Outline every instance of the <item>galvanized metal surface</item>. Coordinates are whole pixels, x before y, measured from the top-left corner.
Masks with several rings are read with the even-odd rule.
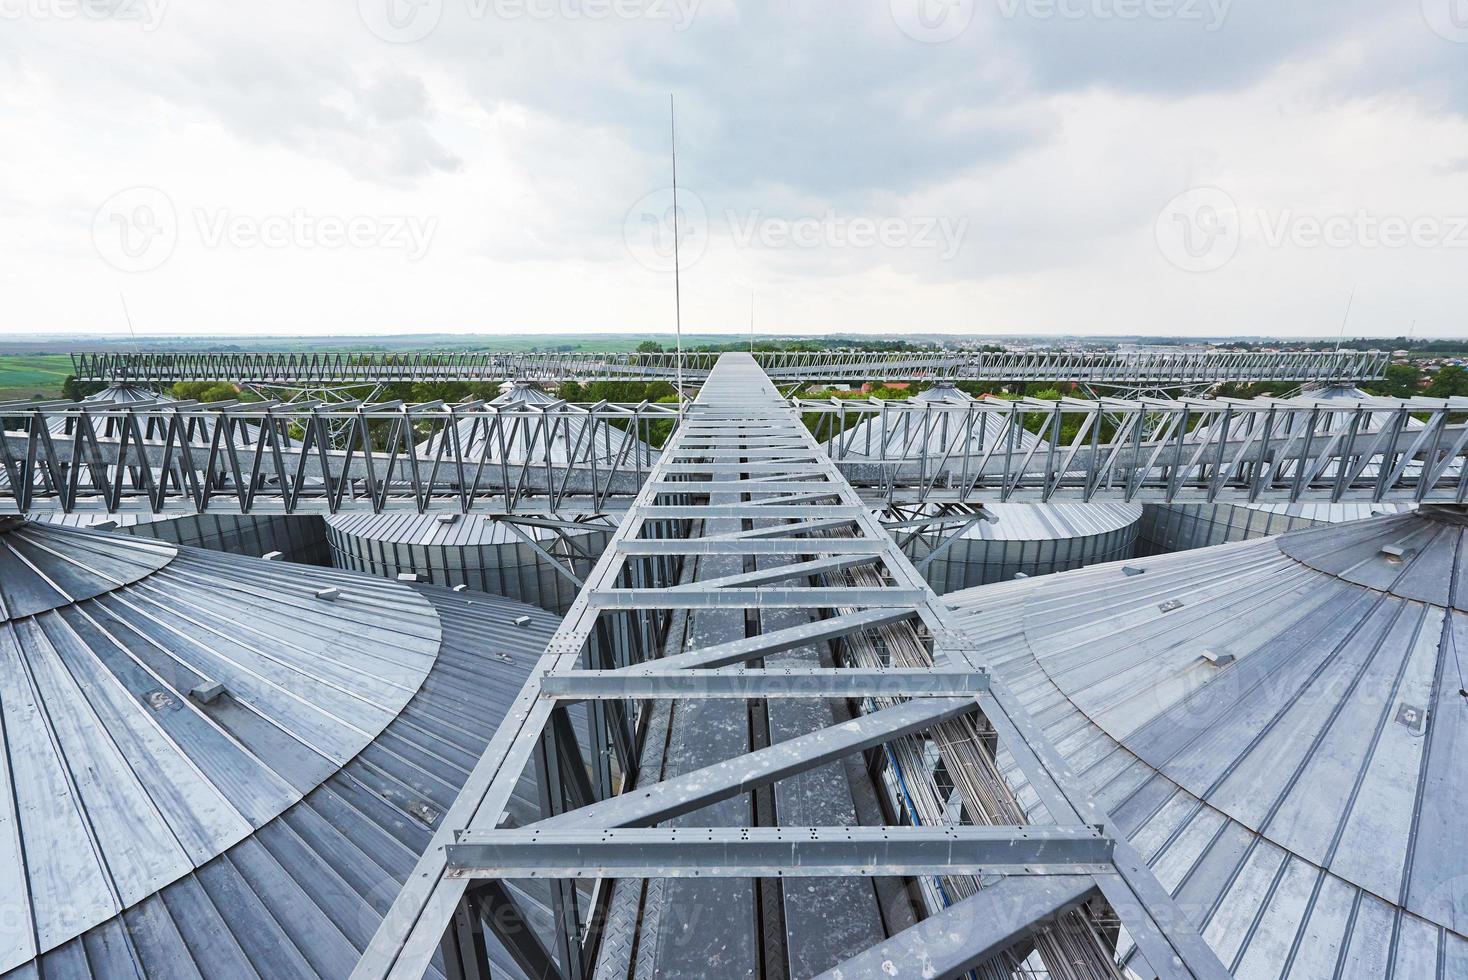
[[[427,833],[493,726],[492,706],[511,701],[553,621],[531,608],[496,598],[417,593],[403,586],[329,570],[221,555],[136,538],[24,523],[0,532],[0,674],[5,740],[0,819],[7,914],[0,923],[0,971],[25,970],[40,955],[53,975],[85,948],[99,977],[130,962],[161,974],[193,957],[268,976],[341,975],[354,957],[341,952],[370,932],[393,893],[405,860],[413,820]],[[458,635],[445,637],[442,624],[451,617]],[[322,589],[336,589],[334,602],[315,597]],[[486,646],[512,656],[488,657]]]
[[[980,671],[983,661],[895,547],[879,559],[888,576],[880,588],[720,587],[718,583],[743,580],[739,562],[718,556],[700,561],[696,575],[708,576],[707,590],[657,590],[615,587],[627,558],[620,543],[637,538],[651,520],[683,519],[684,504],[660,504],[659,478],[678,464],[726,483],[750,471],[743,457],[780,457],[780,464],[821,469],[821,496],[835,496],[838,506],[753,502],[729,503],[737,488],[707,489],[708,503],[687,517],[725,540],[744,533],[734,520],[761,522],[807,518],[840,522],[867,540],[886,540],[884,530],[832,466],[748,356],[725,355],[663,455],[653,481],[644,486],[501,731],[496,736],[356,971],[356,977],[417,976],[447,925],[467,882],[449,873],[448,851],[462,831],[484,831],[494,827],[514,785],[542,739],[555,702],[544,693],[545,679],[578,672],[583,652],[603,611],[622,608],[695,609],[689,621],[710,623],[715,637],[703,637],[701,646],[723,646],[744,620],[729,615],[736,610],[800,608],[797,598],[849,608],[903,604],[934,639],[936,661]],[[658,781],[579,807],[560,809],[525,830],[600,833],[610,828],[647,826],[721,807],[700,825],[750,826],[746,793],[858,751],[975,711],[973,698],[928,698],[896,704],[746,752],[736,739],[752,734],[747,713],[732,714],[728,741],[683,742],[709,758],[682,760]],[[1111,865],[1121,890],[1111,902],[1123,908],[1132,933],[1164,976],[1223,976],[1221,968],[1198,936],[1184,925],[1165,894],[1125,845],[1118,844]],[[1101,837],[1115,839],[1100,809],[1064,783],[1069,778],[1055,753],[1005,689],[992,686],[978,701],[1001,724],[1000,737],[1020,743],[1032,778],[1046,787],[1050,822],[1073,827],[1102,824]],[[730,934],[707,949],[744,976],[752,954],[752,938],[736,939],[749,913],[748,901],[729,906]],[[709,959],[656,956],[655,969],[663,975],[697,975]],[[763,450],[764,439],[781,426],[806,449]],[[708,446],[747,426],[743,448]],[[558,915],[562,938],[578,918],[563,900]],[[688,703],[711,714],[731,703],[705,700]],[[743,648],[725,653],[737,659],[756,655]],[[684,902],[667,895],[665,908],[684,908]],[[936,839],[942,828],[926,828]]]
[[[1236,977],[1404,976],[1449,978],[1468,973],[1468,861],[1461,850],[1468,771],[1460,764],[1468,734],[1468,700],[1462,693],[1464,523],[1459,515],[1428,510],[1128,563],[1134,574],[1112,565],[950,595],[970,634],[995,650],[994,668],[1050,735],[1084,788],[1097,796]],[[1011,764],[1008,775],[1031,808],[1040,802],[1028,780]]]
[[[887,353],[833,350],[807,353],[759,353],[752,355],[770,378],[783,381],[845,381],[853,379],[941,379],[983,381],[1072,381],[1106,385],[1189,385],[1235,381],[1313,381],[1322,383],[1379,379],[1390,359],[1389,352],[1263,353],[1183,352],[965,352],[943,351]],[[202,380],[297,386],[414,381],[587,380],[673,380],[679,373],[692,382],[702,381],[717,363],[719,354],[408,352],[257,353],[73,353],[74,372],[80,380],[167,383]]]
[[[339,978],[350,971],[495,727],[523,683],[533,660],[530,650],[546,642],[555,620],[539,610],[492,597],[467,598],[440,589],[419,589],[415,601],[426,600],[438,618],[445,638],[426,679],[403,709],[371,744],[278,816],[260,823],[246,838],[107,921],[5,974],[6,978],[183,977]],[[511,881],[509,885],[533,929],[548,933],[550,927],[543,889]],[[506,952],[491,941],[490,958],[496,977],[522,977]],[[534,786],[521,786],[510,809],[522,820],[535,813]],[[485,655],[486,646],[518,654],[509,662]],[[406,587],[382,583],[376,587],[404,596],[412,594]],[[533,617],[526,628],[505,625],[519,614]],[[437,959],[426,975],[442,977]]]
[[[519,466],[493,460],[489,448],[531,427],[530,445],[554,446],[557,432],[579,425],[585,433],[623,426],[630,445],[655,421],[677,420],[675,406],[559,405],[538,408],[467,405],[200,405],[184,402],[138,408],[19,403],[0,406],[0,415],[25,428],[0,437],[0,513],[66,511],[271,513],[365,511],[516,513],[596,512],[628,504],[640,491],[650,468],[640,452],[628,451],[607,463],[600,438],[584,437],[562,461],[550,449]],[[1085,401],[1075,399],[874,404],[840,399],[795,402],[866,505],[1086,501],[1467,503],[1468,399],[1367,400],[1344,412],[1352,421],[1342,429],[1340,401],[1275,400]],[[948,449],[916,458],[852,455],[844,433],[875,418],[890,432],[901,416],[920,426],[943,423]],[[820,474],[800,464],[800,448],[764,448],[746,470],[798,484]],[[1000,424],[1019,430],[1039,422],[1042,439],[1026,448],[991,445],[972,450],[974,432]],[[426,457],[412,442],[423,431],[455,431],[467,423],[493,433],[484,439],[442,439]],[[388,448],[371,446],[371,426],[386,426],[393,435]],[[54,438],[50,427],[58,418],[71,421],[72,435]],[[684,460],[664,465],[664,474],[696,473]],[[704,460],[747,457],[708,447]],[[1068,418],[1081,421],[1068,441],[1058,437]],[[259,435],[246,446],[235,438],[242,425]],[[106,434],[113,420],[125,421],[120,437]],[[799,491],[787,495],[791,506],[810,503]],[[1102,439],[1103,418],[1118,423]],[[346,425],[345,449],[333,433]],[[159,439],[140,435],[162,426]]]

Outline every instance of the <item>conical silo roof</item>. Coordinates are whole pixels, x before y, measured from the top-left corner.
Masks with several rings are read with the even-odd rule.
[[[1024,429],[1014,426],[1006,419],[981,412],[970,424],[945,412],[919,413],[904,411],[889,416],[875,415],[841,436],[840,443],[846,456],[854,458],[911,459],[924,457],[941,458],[945,453],[962,451],[965,447],[969,453],[982,453],[993,449],[1027,453],[1035,446],[1043,446],[1043,440]],[[914,405],[948,405],[972,402],[973,398],[949,382],[941,382],[907,400]]]
[[[948,595],[969,634],[992,654],[995,672],[1026,703],[1090,794],[1113,816],[1236,976],[1468,976],[1468,858],[1461,847],[1468,825],[1462,802],[1468,792],[1468,706],[1461,663],[1468,634],[1468,524],[1460,511],[1428,510],[969,590]],[[1006,763],[1006,773],[1032,810],[1039,804],[1017,769]]]
[[[571,418],[549,433],[532,424],[515,421],[491,433],[482,423],[469,418],[457,424],[461,453],[477,467],[481,459],[521,466],[550,463],[566,464],[573,456],[585,464],[590,450],[599,466],[649,467],[657,452],[614,426]],[[336,533],[372,541],[452,548],[515,544],[522,539],[500,521],[450,515],[342,513],[329,516],[326,523]],[[557,405],[560,401],[529,382],[514,382],[489,404],[507,407]],[[440,433],[417,444],[418,459],[430,462],[437,458],[444,434]],[[523,524],[519,529],[537,541],[556,538],[555,530]],[[587,528],[587,532],[606,530],[600,526]]]
[[[464,597],[336,571],[217,554],[131,537],[9,521],[0,530],[0,688],[6,792],[0,795],[0,870],[10,911],[0,925],[0,972],[38,967],[42,976],[180,975],[195,970],[247,976],[346,975],[542,650],[555,622],[537,609],[493,597]]]
[[[1126,503],[1064,502],[1037,504],[1014,502],[984,503],[983,519],[968,521],[973,514],[955,513],[950,520],[913,540],[922,545],[912,556],[920,560],[932,547],[944,546],[943,558],[925,566],[930,583],[940,592],[1015,574],[1041,574],[1134,554],[1136,527],[1142,516],[1141,505]],[[1022,458],[1034,449],[1036,460],[1043,457],[1046,441],[1000,417],[976,416],[972,424],[935,413],[910,419],[874,417],[842,439],[855,459],[867,455],[887,459],[940,459],[946,454],[965,451],[972,455],[1012,452]],[[975,400],[951,383],[940,383],[910,399],[917,404],[961,404]],[[951,532],[961,534],[960,545],[943,544]],[[917,514],[933,513],[934,508],[918,507]]]
[[[490,430],[480,421],[470,418],[457,423],[457,432],[465,459],[512,463],[565,463],[573,458],[583,461],[594,458],[599,466],[623,465],[649,467],[656,454],[653,449],[630,433],[609,424],[569,416],[560,418],[554,428],[548,431],[532,422],[513,422],[503,429]],[[513,382],[508,389],[488,404],[503,407],[559,405],[560,401],[531,383]],[[422,459],[435,459],[446,434],[438,433],[418,445],[417,452]]]

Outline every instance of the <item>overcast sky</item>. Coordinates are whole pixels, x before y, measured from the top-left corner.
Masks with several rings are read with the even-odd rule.
[[[759,332],[1266,334],[1336,336],[1348,311],[1350,335],[1468,335],[1468,0],[462,0],[0,0],[0,333],[125,331],[124,298],[138,333],[290,333],[670,331],[673,321],[668,96],[676,93],[684,324],[689,332],[747,330],[753,294]]]

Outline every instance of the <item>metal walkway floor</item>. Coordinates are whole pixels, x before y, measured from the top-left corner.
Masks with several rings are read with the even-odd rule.
[[[956,976],[1024,937],[1028,926],[1098,894],[1114,910],[1149,971],[1163,977],[1225,977],[1223,968],[1142,861],[1087,798],[1014,698],[987,674],[982,650],[976,649],[749,355],[721,357],[522,692],[358,966],[354,977],[419,977],[440,947],[466,978],[479,972],[474,931],[488,927],[517,950],[527,971],[580,979],[590,970],[613,878],[1003,875],[1002,887],[988,887],[838,966],[840,977]],[[1024,826],[670,827],[665,822],[838,760],[981,712],[1041,796],[1050,821]],[[885,699],[866,714],[658,781],[634,782],[633,704],[661,699],[779,699]],[[695,637],[696,648],[614,664],[597,638],[611,628],[660,639],[668,616],[679,610],[811,610],[826,617],[753,636]],[[893,622],[911,622],[932,644],[929,668],[744,667],[780,651],[854,635]],[[499,881],[552,878],[558,924],[555,937],[537,937],[524,928]],[[541,775],[543,819],[518,829],[500,822],[521,771],[533,763]],[[792,563],[741,571],[721,562],[701,562],[679,581],[669,570],[696,556],[774,556]],[[573,705],[591,719],[590,753],[583,759],[568,714]],[[861,587],[844,584],[838,573],[859,567],[874,572]],[[596,880],[589,903],[576,881]]]

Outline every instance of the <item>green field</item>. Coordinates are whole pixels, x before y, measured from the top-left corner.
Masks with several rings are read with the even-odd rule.
[[[62,354],[44,354],[40,355],[0,355],[0,400],[26,399],[35,395],[59,397],[64,379],[71,373],[71,361],[69,356]]]

